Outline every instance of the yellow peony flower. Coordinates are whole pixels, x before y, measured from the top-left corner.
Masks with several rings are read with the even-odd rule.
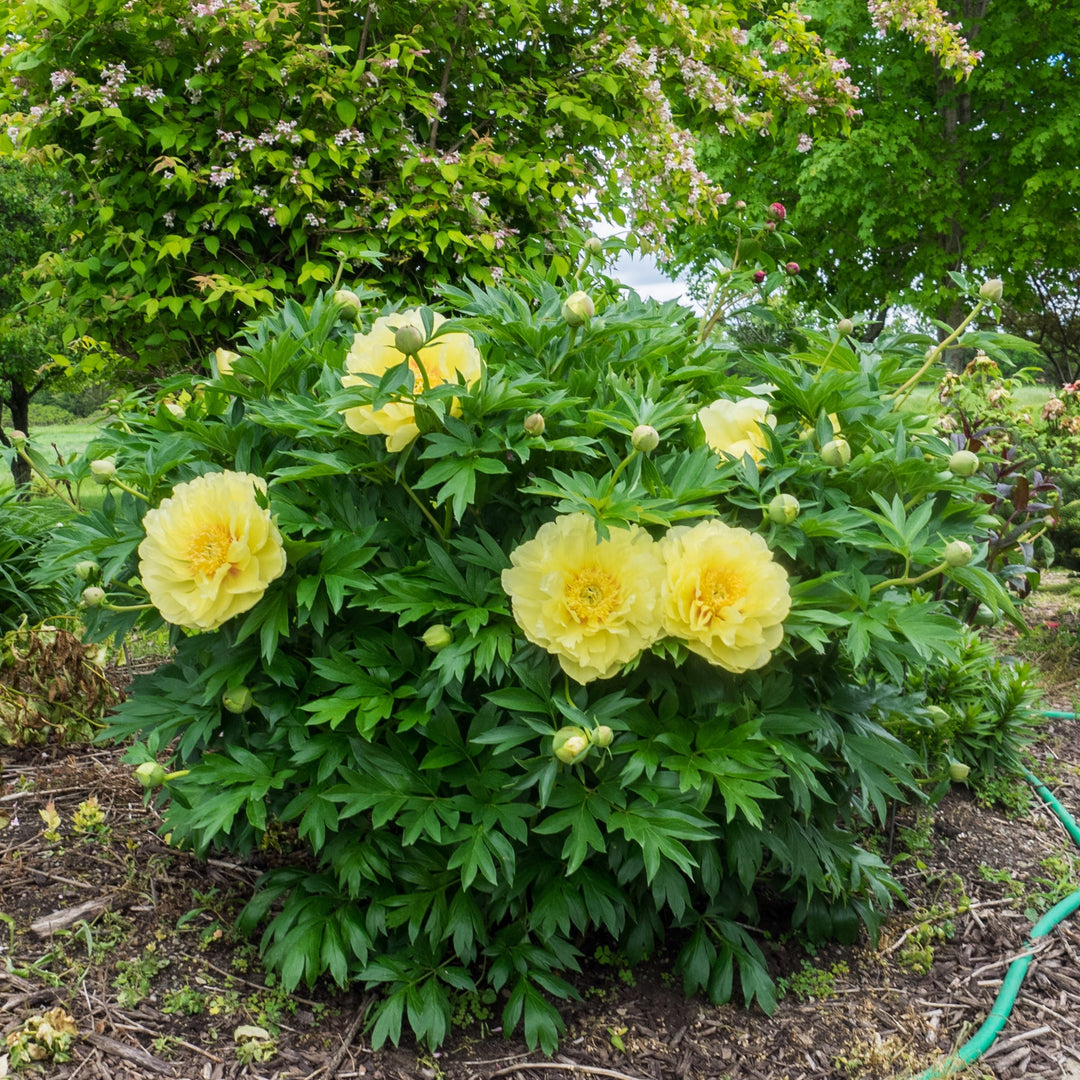
[[[419,309],[412,309],[377,318],[368,334],[356,334],[346,359],[349,374],[342,377],[344,386],[368,385],[361,375],[380,375],[405,361],[405,354],[395,346],[395,336],[400,327],[411,326],[424,331]],[[439,337],[420,349],[418,356],[408,358],[415,375],[413,393],[420,394],[424,388],[421,364],[431,387],[458,380],[459,373],[468,387],[474,385],[482,375],[482,359],[469,334],[451,333]],[[419,435],[412,404],[408,402],[390,402],[377,411],[370,406],[359,406],[344,410],[345,421],[352,430],[365,435],[384,434],[388,452],[401,452]],[[460,415],[460,404],[453,398],[450,411],[452,415]],[[433,331],[446,321],[442,316],[434,314]]]
[[[742,528],[732,528],[716,520],[708,520],[691,527],[672,527],[659,544],[667,568],[662,600],[662,616],[665,633],[682,640],[688,648],[712,663],[736,674],[762,667],[783,638],[782,622],[791,608],[787,572],[775,562],[763,538]]]
[[[707,444],[715,451],[741,460],[746,453],[756,462],[760,462],[768,443],[761,425],[776,426],[776,418],[768,413],[769,401],[757,398],[746,398],[735,402],[720,398],[698,412],[697,417],[704,430]]]
[[[231,375],[233,372],[233,363],[241,356],[237,353],[220,347],[215,350],[215,358],[217,369],[219,375]]]
[[[535,537],[516,548],[509,557],[513,567],[502,572],[502,586],[511,599],[514,617],[529,640],[557,656],[564,671],[582,685],[596,678],[609,678],[653,643],[660,634],[659,601],[664,569],[649,533],[637,526],[610,529],[608,540],[598,540],[593,519],[585,514],[571,514],[541,526]]]
[[[141,578],[153,604],[168,623],[210,631],[234,616],[254,607],[270,583],[284,572],[286,561],[280,535],[267,510],[257,504],[255,491],[266,492],[265,481],[252,475],[226,471],[202,476],[174,488],[172,495],[146,514],[143,522],[146,536],[139,547]]]

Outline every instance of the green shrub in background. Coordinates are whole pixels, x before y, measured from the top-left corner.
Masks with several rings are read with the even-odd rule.
[[[633,961],[669,941],[686,991],[773,1005],[775,991],[752,927],[765,914],[816,941],[873,929],[899,889],[885,865],[857,840],[898,800],[917,799],[938,783],[949,747],[922,737],[941,719],[911,677],[951,671],[972,648],[960,616],[974,603],[1014,616],[1007,589],[984,566],[989,481],[950,472],[952,446],[889,399],[923,362],[927,339],[882,336],[871,348],[837,333],[806,332],[807,349],[793,356],[751,356],[752,380],[731,377],[732,353],[698,341],[698,322],[675,304],[644,303],[599,279],[585,292],[553,275],[442,293],[453,322],[426,308],[401,313],[368,294],[360,314],[325,294],[306,309],[293,302],[252,325],[236,352],[217,351],[211,378],[175,379],[152,404],[132,400],[79,461],[56,473],[74,485],[97,478],[109,492],[103,505],[60,533],[50,558],[98,563],[86,597],[90,633],[100,638],[169,617],[177,652],[116,713],[111,736],[136,741],[129,757],[160,799],[173,843],[247,854],[272,834],[290,840],[290,857],[263,876],[240,921],[247,931],[263,925],[262,956],[290,988],[326,976],[383,990],[369,1017],[374,1046],[408,1029],[432,1047],[446,1038],[457,994],[502,991],[502,1025],[551,1051],[562,1028],[556,1001],[571,996],[583,937],[605,940]]]
[[[1006,378],[993,359],[980,353],[960,372],[947,375],[938,388],[945,412],[940,425],[957,446],[988,452],[984,457],[986,475],[994,481],[997,493],[996,508],[1000,521],[998,552],[1018,552],[1028,565],[1037,559],[1047,564],[1056,562],[1067,567],[1080,567],[1080,381],[1063,385],[1037,407],[1020,403],[1018,391],[1028,370]]]

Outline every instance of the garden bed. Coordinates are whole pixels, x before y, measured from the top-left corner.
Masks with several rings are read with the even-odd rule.
[[[566,1010],[567,1032],[554,1058],[528,1051],[519,1035],[507,1041],[496,1031],[498,1004],[462,996],[458,1004],[463,1031],[436,1056],[408,1045],[372,1053],[357,1021],[365,999],[324,986],[288,996],[261,972],[254,943],[234,938],[230,925],[255,876],[279,857],[269,849],[253,864],[198,859],[165,845],[131,772],[114,749],[55,747],[4,751],[0,782],[0,1029],[6,1035],[60,1006],[77,1028],[67,1063],[48,1062],[44,1074],[56,1078],[215,1078],[423,1080],[563,1080],[591,1076],[656,1080],[813,1080],[850,1077],[885,1078],[920,1072],[969,1036],[987,1015],[1008,963],[1021,949],[1032,920],[1080,883],[1080,862],[1057,819],[1016,785],[1000,787],[1001,804],[981,806],[959,785],[931,813],[900,812],[881,852],[893,860],[910,902],[891,916],[876,947],[866,941],[807,954],[789,940],[761,940],[784,993],[774,1014],[686,999],[665,968],[665,957],[633,970],[601,943],[580,943],[588,962],[575,984],[583,1000]],[[1008,1024],[977,1068],[1000,1078],[1028,1076],[1073,1077],[1080,1071],[1080,928],[1068,920],[1039,946]],[[1031,764],[1070,812],[1080,817],[1080,732],[1072,720],[1049,721]],[[1026,608],[1035,637],[998,636],[1004,651],[1023,651],[1026,641],[1073,642],[1068,619],[1075,606],[1065,575],[1050,575],[1050,588]],[[1048,707],[1072,710],[1078,685],[1058,677]],[[59,817],[54,839],[42,814],[50,803]]]

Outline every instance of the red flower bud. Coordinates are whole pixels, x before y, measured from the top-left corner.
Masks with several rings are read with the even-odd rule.
[[[786,219],[787,214],[785,206],[779,202],[774,202],[769,207],[767,212],[770,218],[778,221],[782,221]]]
[[[797,275],[800,271],[800,267],[798,263],[793,261],[790,261],[785,264],[785,272],[791,276]]]
[[[760,284],[764,282],[767,276],[766,271],[759,269],[754,272],[753,279],[756,284]]]

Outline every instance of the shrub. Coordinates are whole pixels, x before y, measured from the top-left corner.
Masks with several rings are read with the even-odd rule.
[[[241,920],[248,931],[263,923],[263,958],[289,988],[327,976],[383,989],[369,1019],[375,1046],[409,1028],[432,1047],[445,1038],[459,993],[502,993],[502,1025],[551,1051],[562,1027],[553,1000],[570,996],[583,938],[606,943],[633,962],[668,939],[687,992],[774,1004],[765,958],[750,928],[766,913],[817,940],[873,928],[899,889],[885,865],[857,840],[896,800],[919,798],[928,772],[921,743],[901,738],[913,714],[933,724],[922,699],[908,695],[908,673],[960,662],[968,641],[958,614],[975,602],[1014,615],[1007,589],[983,566],[990,481],[947,471],[952,446],[886,397],[922,363],[925,340],[889,337],[872,346],[809,331],[799,355],[747,357],[754,383],[729,375],[731,354],[698,341],[696,320],[675,304],[644,303],[603,281],[586,283],[596,314],[562,308],[579,285],[533,275],[507,286],[443,290],[458,319],[372,307],[354,328],[329,295],[304,308],[293,302],[251,326],[236,354],[217,353],[213,378],[173,380],[150,406],[131,403],[63,478],[106,481],[106,501],[56,540],[52,560],[97,559],[102,575],[86,620],[97,638],[157,620],[143,588],[171,615],[176,658],[142,681],[111,725],[150,785],[174,770],[160,795],[173,843],[251,853],[270,831],[293,836],[292,857],[264,875]],[[944,556],[956,539],[973,546],[971,562]]]

